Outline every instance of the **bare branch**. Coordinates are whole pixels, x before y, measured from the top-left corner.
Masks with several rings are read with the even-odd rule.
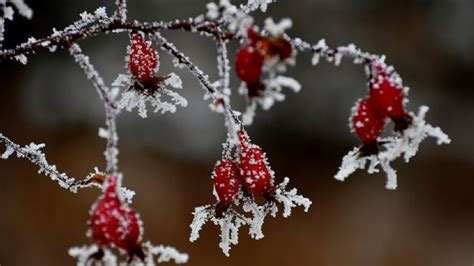
[[[210,21],[200,22],[199,23],[191,19],[180,21],[178,20],[170,22],[123,22],[116,20],[112,20],[108,19],[100,22],[99,24],[94,24],[83,28],[66,30],[61,32],[56,32],[44,38],[32,41],[25,42],[14,47],[16,48],[0,50],[0,60],[10,59],[16,55],[33,53],[41,48],[47,48],[57,46],[64,46],[68,47],[70,43],[103,33],[118,32],[129,31],[127,32],[138,31],[148,33],[166,30],[180,30],[190,32],[199,32],[212,37],[216,35],[216,30],[215,23]],[[234,34],[225,31],[224,35],[226,39],[230,39],[234,38]]]
[[[21,158],[25,158],[31,162],[39,167],[38,173],[42,173],[50,177],[53,181],[57,181],[60,186],[69,190],[75,193],[78,187],[76,179],[68,176],[64,173],[59,172],[55,165],[50,165],[46,159],[45,154],[40,150],[46,145],[42,144],[36,144],[32,143],[28,145],[23,147],[15,143],[5,136],[0,133],[0,143],[3,143],[8,150],[3,154],[2,158],[7,159],[11,154],[16,153],[17,157]]]
[[[69,48],[70,53],[74,57],[76,61],[84,71],[87,76],[93,83],[101,99],[104,103],[106,117],[107,135],[106,133],[107,143],[106,150],[104,153],[107,163],[106,174],[115,174],[118,170],[117,159],[118,151],[117,147],[118,143],[118,135],[116,129],[116,117],[118,113],[117,105],[112,96],[109,88],[105,84],[103,80],[89,60],[89,57],[84,55],[78,44],[72,44]]]
[[[156,33],[151,36],[160,46],[161,48],[165,50],[171,55],[178,59],[179,63],[184,65],[198,80],[209,95],[213,100],[218,100],[216,93],[216,88],[210,83],[209,78],[201,69],[190,61],[190,59],[177,49],[174,44],[168,41],[158,33]],[[242,124],[232,109],[229,102],[223,102],[226,117],[229,121],[233,121],[237,126]]]

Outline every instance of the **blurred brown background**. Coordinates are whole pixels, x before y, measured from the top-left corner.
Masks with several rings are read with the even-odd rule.
[[[359,171],[343,184],[333,179],[343,155],[359,142],[347,129],[347,120],[354,101],[365,93],[365,78],[362,68],[346,60],[337,68],[326,62],[312,68],[308,54],[298,57],[298,66],[288,73],[301,82],[304,87],[300,94],[287,93],[287,100],[267,112],[259,112],[254,125],[249,129],[254,141],[264,148],[279,179],[290,175],[293,185],[314,201],[308,215],[298,208],[289,219],[268,219],[264,227],[265,239],[253,241],[242,230],[239,245],[231,249],[231,258],[226,258],[218,247],[218,230],[212,225],[206,225],[197,243],[188,243],[193,207],[214,202],[210,172],[220,154],[225,132],[221,116],[210,112],[202,98],[203,90],[189,74],[172,68],[171,59],[162,52],[162,73],[177,72],[184,80],[184,94],[191,104],[175,114],[153,115],[144,121],[134,113],[124,113],[119,119],[120,147],[120,166],[125,176],[125,185],[137,192],[133,205],[145,221],[145,239],[173,246],[190,254],[189,265],[375,265],[447,265],[472,266],[474,261],[474,144],[472,140],[474,128],[474,1],[470,0],[365,0],[361,1],[321,0],[280,1],[263,16],[257,15],[259,24],[265,16],[292,18],[294,23],[290,35],[302,37],[313,43],[324,37],[331,46],[355,43],[364,50],[385,54],[411,88],[409,109],[414,110],[421,104],[430,105],[428,121],[443,128],[453,139],[453,144],[439,147],[430,139],[421,145],[421,152],[408,164],[398,160],[395,164],[399,177],[399,190],[386,191],[384,174],[369,175]],[[96,166],[102,167],[104,142],[97,137],[97,128],[103,125],[103,110],[95,91],[71,57],[64,50],[53,54],[44,50],[29,58],[28,66],[7,62],[0,62],[0,130],[20,144],[45,142],[48,159],[73,176],[82,178]],[[89,208],[99,194],[98,189],[72,194],[60,188],[46,177],[36,174],[37,169],[25,160],[14,158],[0,162],[0,265],[71,265],[75,263],[67,254],[67,248],[89,242],[85,236]],[[7,23],[6,48],[23,41],[30,36],[41,37],[50,33],[53,27],[60,29],[77,19],[80,12],[105,5],[111,10],[113,1],[25,1],[35,9],[33,21],[21,19]],[[80,43],[108,83],[124,70],[125,48],[128,42],[126,34],[112,35],[91,38]],[[128,18],[152,21],[195,16],[205,11],[206,0],[132,0]],[[189,33],[172,33],[164,34],[215,78],[215,52],[212,41]],[[234,92],[235,108],[243,109],[241,97]],[[232,56],[237,46],[233,45],[229,51]],[[233,76],[234,89],[238,85]]]

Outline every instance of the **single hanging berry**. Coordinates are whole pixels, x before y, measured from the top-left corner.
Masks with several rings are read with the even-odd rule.
[[[362,100],[359,100],[353,110],[352,119],[352,126],[356,134],[362,142],[361,155],[365,156],[379,153],[378,152],[378,145],[377,141],[378,137],[382,134],[385,124],[384,117],[379,116],[375,111],[372,104],[371,98],[367,98]]]
[[[254,46],[249,44],[241,48],[237,54],[236,63],[236,71],[238,76],[240,80],[248,84],[254,84],[259,82],[262,71],[263,64],[264,58]]]
[[[144,255],[140,241],[142,233],[141,221],[137,213],[128,207],[127,205],[118,194],[117,190],[120,189],[120,178],[116,176],[109,176],[106,180],[104,187],[103,194],[92,208],[91,213],[90,225],[91,229],[91,235],[93,242],[101,246],[108,246],[113,244],[118,248],[126,251],[131,259],[136,256],[142,260],[144,259]]]
[[[132,34],[132,43],[130,48],[128,65],[130,71],[134,78],[144,84],[152,82],[154,78],[154,75],[157,70],[159,66],[158,61],[158,55],[156,51],[151,47],[150,43],[143,40],[140,34]]]
[[[273,173],[268,164],[265,154],[260,147],[250,142],[247,133],[242,130],[239,134],[239,138],[241,149],[239,167],[245,189],[253,195],[261,195],[268,199],[271,199],[273,192]]]
[[[241,183],[242,185],[240,171],[236,165],[230,160],[225,159],[219,162],[218,162],[213,172],[212,178],[214,179],[214,189],[217,195],[219,201],[216,207],[215,213],[217,217],[222,217],[227,210],[229,206],[233,203],[237,196],[240,191]]]

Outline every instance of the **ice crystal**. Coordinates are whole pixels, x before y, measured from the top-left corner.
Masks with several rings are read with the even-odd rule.
[[[196,241],[199,237],[199,232],[202,228],[202,226],[210,220],[215,224],[219,226],[221,230],[220,237],[221,239],[219,245],[223,252],[226,256],[230,256],[231,245],[235,245],[238,244],[238,233],[241,226],[244,225],[249,224],[249,219],[237,213],[231,209],[226,213],[224,217],[218,218],[214,216],[214,211],[211,205],[205,205],[207,206],[196,207],[194,213],[194,218],[190,226],[191,230],[190,241],[192,242]]]
[[[102,258],[98,259],[93,259],[91,256],[98,254],[100,247],[95,244],[89,246],[85,245],[78,247],[73,247],[69,249],[69,255],[77,260],[76,265],[79,266],[83,266],[92,265],[91,262],[100,262],[100,265],[109,266],[123,265],[144,266],[149,266],[156,265],[155,261],[155,257],[158,257],[156,261],[157,263],[161,263],[173,261],[178,264],[186,263],[189,257],[186,253],[181,253],[174,248],[161,245],[154,246],[149,242],[144,243],[144,248],[146,252],[146,256],[144,262],[135,259],[129,263],[123,262],[118,263],[118,258],[108,249],[103,250],[104,254]]]
[[[301,90],[301,84],[293,78],[279,75],[278,76],[265,79],[263,82],[265,88],[258,97],[250,98],[245,111],[243,115],[243,122],[245,125],[249,125],[253,123],[253,119],[255,115],[256,109],[258,104],[265,110],[269,110],[273,106],[275,102],[280,102],[284,100],[285,96],[282,92],[283,88],[288,88],[296,93]],[[239,93],[244,95],[248,95],[248,89],[245,83],[242,83],[239,89]]]
[[[225,213],[223,217],[216,217],[215,212],[216,205],[207,205],[198,207],[193,211],[194,218],[190,226],[191,230],[190,241],[193,242],[199,238],[199,233],[202,228],[208,221],[212,221],[215,225],[219,226],[221,230],[219,246],[226,256],[230,256],[230,250],[232,245],[237,245],[239,230],[242,226],[249,225],[249,236],[257,240],[264,238],[263,227],[265,219],[268,214],[275,217],[278,211],[277,203],[282,203],[284,208],[283,217],[288,218],[291,213],[291,209],[297,206],[303,206],[306,213],[312,203],[309,199],[297,194],[295,187],[289,191],[285,190],[289,182],[289,178],[285,178],[283,182],[275,187],[274,200],[268,200],[263,206],[256,203],[253,197],[247,197],[241,192],[233,204],[237,207],[242,203],[242,210],[247,213],[250,213],[250,217],[244,214],[238,213],[235,208],[230,207]],[[217,200],[219,198],[214,189],[214,193]]]
[[[270,35],[275,36],[280,36],[284,34],[286,30],[292,27],[292,20],[288,18],[283,19],[279,22],[277,23],[276,24],[272,18],[268,18],[265,20],[265,24],[264,28]]]
[[[79,266],[86,266],[91,264],[89,263],[94,260],[90,257],[98,252],[99,252],[100,247],[94,244],[89,246],[85,245],[78,247],[74,247],[70,248],[68,252],[70,256],[77,260],[76,265]],[[107,249],[104,251],[104,255],[101,259],[102,265],[107,266],[117,266],[117,258],[111,251]]]
[[[122,96],[118,103],[118,108],[130,111],[136,108],[138,109],[138,114],[143,118],[147,118],[147,102],[152,106],[155,113],[159,112],[163,113],[168,112],[174,113],[177,109],[177,106],[186,107],[188,103],[186,99],[174,91],[167,89],[164,85],[168,86],[179,89],[182,88],[182,82],[178,75],[172,73],[167,76],[167,78],[162,86],[154,91],[148,91],[146,92],[135,88],[135,86],[139,86],[130,75],[126,75],[120,74],[112,84],[117,90],[121,87],[129,88],[121,94]],[[162,100],[163,95],[170,96],[171,101]]]
[[[290,180],[288,177],[285,177],[283,182],[277,187],[275,195],[275,199],[279,202],[283,204],[284,208],[283,217],[287,218],[291,215],[291,211],[293,207],[299,206],[303,206],[305,212],[308,212],[309,208],[312,203],[309,199],[297,194],[297,189],[295,188],[289,191],[286,191],[286,187]]]
[[[397,177],[396,170],[391,167],[390,163],[396,159],[403,156],[404,160],[408,162],[410,158],[414,156],[418,150],[420,143],[427,137],[432,137],[436,139],[438,145],[445,144],[449,144],[451,141],[447,135],[438,127],[434,127],[426,123],[425,116],[429,108],[426,106],[421,106],[419,110],[418,114],[410,113],[413,119],[412,125],[401,133],[397,133],[394,137],[383,138],[379,140],[383,149],[377,155],[365,156],[360,156],[360,148],[356,147],[345,156],[337,174],[335,176],[336,180],[344,181],[350,175],[358,169],[363,169],[368,165],[367,170],[369,174],[374,173],[379,171],[378,166],[386,173],[387,180],[386,189],[397,189]]]
[[[145,265],[149,266],[154,265],[153,258],[154,256],[158,256],[157,262],[160,263],[173,261],[178,264],[182,264],[188,261],[189,257],[186,253],[182,253],[175,249],[176,248],[161,245],[153,246],[150,242],[146,242],[144,245],[147,255],[145,261]]]
[[[2,159],[7,159],[14,153],[14,149],[11,147],[7,147],[5,151],[1,156]]]
[[[248,0],[247,4],[245,5],[241,5],[241,8],[244,12],[249,13],[259,8],[262,12],[266,12],[267,9],[269,4],[275,1],[273,0]]]
[[[162,89],[159,91],[157,91],[152,94],[144,94],[136,91],[130,90],[122,93],[122,97],[118,103],[118,107],[121,109],[124,109],[131,112],[134,108],[138,108],[138,114],[143,118],[147,118],[147,112],[146,105],[147,101],[154,109],[153,110],[154,113],[160,112],[162,113],[169,112],[173,113],[176,112],[177,108],[176,106],[187,107],[187,100],[175,92],[167,89]],[[164,101],[160,99],[163,94],[171,97],[172,102]]]

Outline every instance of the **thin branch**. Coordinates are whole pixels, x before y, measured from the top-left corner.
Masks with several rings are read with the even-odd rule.
[[[78,183],[75,178],[70,177],[65,174],[58,171],[55,165],[49,164],[44,153],[40,150],[46,145],[42,144],[37,145],[33,143],[23,147],[15,143],[5,136],[0,133],[0,143],[3,143],[8,150],[3,154],[2,158],[6,159],[12,154],[16,152],[17,157],[21,158],[25,158],[31,162],[39,167],[38,173],[42,173],[50,177],[53,181],[57,181],[60,186],[69,190],[75,193],[79,187],[85,187],[83,186],[77,186]]]
[[[110,93],[110,89],[106,86],[103,80],[89,60],[89,57],[84,55],[79,45],[74,43],[69,48],[70,53],[75,59],[75,60],[84,71],[87,76],[87,78],[91,80],[98,93],[100,98],[104,103],[106,115],[106,120],[107,132],[106,136],[107,140],[107,145],[104,153],[107,163],[106,174],[115,174],[118,170],[117,160],[118,150],[117,148],[118,144],[118,136],[116,128],[116,117],[118,113],[117,105]]]
[[[174,44],[168,41],[158,33],[152,34],[152,37],[160,46],[163,49],[173,56],[191,72],[198,80],[213,100],[218,100],[215,87],[210,83],[209,78],[199,67],[192,63],[188,57],[178,50]],[[224,112],[227,117],[230,121],[234,121],[236,125],[241,125],[239,118],[235,114],[228,102],[224,102],[223,104],[225,112]]]
[[[101,21],[97,24],[89,25],[86,27],[78,29],[71,29],[60,32],[56,32],[44,38],[32,41],[28,41],[18,45],[15,48],[0,50],[0,60],[8,59],[21,54],[28,54],[33,53],[41,48],[46,48],[64,45],[68,47],[70,43],[103,33],[130,31],[128,32],[139,31],[146,33],[156,32],[166,30],[180,30],[188,32],[199,32],[211,36],[216,36],[216,30],[215,23],[211,21],[200,22],[196,22],[192,19],[180,21],[178,20],[170,22],[124,22],[117,20],[111,20],[110,19]],[[229,32],[225,32],[223,36],[227,39],[232,39],[235,35]]]
[[[313,65],[316,65],[321,57],[325,57],[328,62],[333,62],[338,66],[343,56],[344,56],[353,58],[355,63],[361,64],[362,63],[370,64],[374,60],[380,58],[380,56],[363,51],[357,48],[354,44],[350,44],[346,46],[340,46],[336,48],[331,48],[327,46],[325,40],[321,39],[317,44],[313,45],[299,38],[295,38],[293,39],[287,36],[285,36],[292,44],[295,48],[301,51],[311,51],[313,54]]]

